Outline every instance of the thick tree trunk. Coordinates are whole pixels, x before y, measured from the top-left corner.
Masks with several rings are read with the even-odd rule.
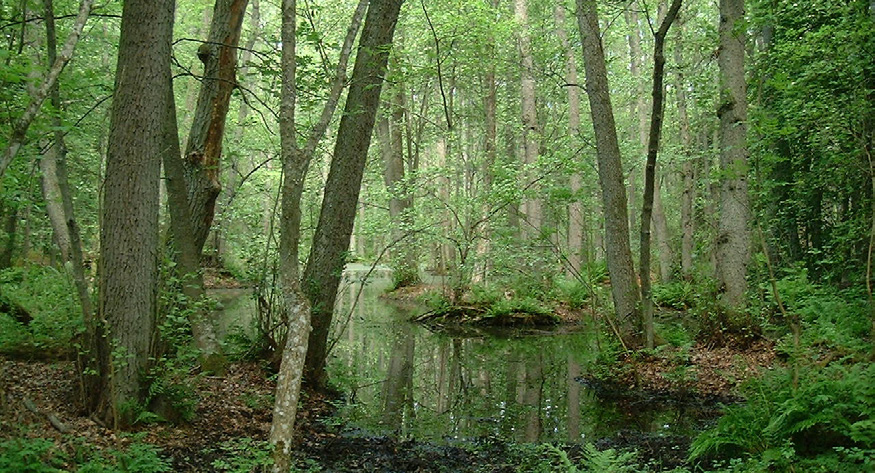
[[[565,26],[565,5],[557,4],[554,8],[554,19],[557,35],[565,54],[565,77],[568,105],[568,121],[569,133],[572,143],[576,144],[578,139],[580,124],[580,93],[577,68],[574,52],[570,44]],[[572,199],[568,209],[568,217],[569,221],[567,242],[568,250],[568,274],[573,277],[579,277],[582,269],[583,233],[583,217],[580,192],[582,183],[580,172],[574,172],[570,179],[570,187]]]
[[[537,119],[534,71],[534,64],[528,22],[528,0],[514,0],[514,12],[519,30],[517,35],[521,64],[520,74],[521,78],[521,113],[523,129],[522,134],[524,153],[523,160],[526,192],[522,202],[521,212],[523,217],[521,228],[523,238],[531,240],[539,237],[542,225],[542,215],[541,202],[537,195],[540,186],[533,182],[538,179],[538,173],[536,169],[539,151],[540,130]]]
[[[335,299],[349,245],[362,178],[390,48],[402,0],[373,0],[370,5],[364,25],[343,116],[340,123],[333,157],[325,189],[320,215],[303,280],[303,287],[311,301],[313,330],[307,354],[306,375],[314,387],[324,387],[326,380],[324,368],[327,354],[327,342]]]
[[[720,71],[720,100],[717,112],[720,119],[720,163],[721,169],[720,214],[717,238],[717,275],[723,290],[722,304],[725,309],[731,311],[743,309],[745,300],[747,265],[750,257],[749,214],[747,186],[747,152],[746,141],[747,119],[747,105],[744,60],[746,40],[744,28],[739,26],[744,20],[744,0],[720,0],[720,46],[718,56],[718,63]]]
[[[39,87],[32,95],[30,102],[21,115],[13,124],[11,136],[0,159],[0,178],[4,175],[6,170],[19,151],[26,138],[27,130],[40,110],[43,103],[55,86],[61,73],[72,57],[75,48],[89,16],[94,0],[82,0],[73,28],[61,50],[53,62],[46,76]]]
[[[240,35],[248,0],[216,0],[208,40],[198,48],[198,57],[204,65],[204,72],[194,116],[185,150],[185,182],[187,187],[192,235],[199,258],[215,215],[215,203],[221,189],[219,180],[223,138],[231,94],[236,85],[236,68]]]
[[[144,389],[141,376],[147,371],[155,320],[158,252],[158,200],[160,161],[163,152],[170,81],[170,66],[174,0],[130,0],[124,3],[115,90],[110,122],[101,235],[100,301],[99,314],[97,353],[100,361],[100,390],[85,397],[97,401],[91,407],[107,423],[116,427],[126,426],[132,422],[133,407],[143,402]]]
[[[654,42],[654,63],[652,87],[652,106],[651,119],[649,131],[647,159],[645,171],[645,183],[641,216],[639,278],[641,282],[642,312],[646,348],[652,349],[654,345],[653,306],[651,294],[650,262],[651,258],[650,251],[651,244],[650,226],[654,204],[656,163],[662,126],[664,87],[663,83],[665,62],[664,49],[665,37],[681,6],[681,0],[673,0],[670,9],[655,35]]]
[[[617,329],[625,345],[631,347],[640,345],[639,289],[634,270],[631,254],[626,199],[620,154],[612,106],[608,90],[606,63],[600,37],[596,4],[594,0],[577,0],[577,14],[585,61],[586,83],[596,140],[598,167],[604,212],[606,256],[617,320]]]

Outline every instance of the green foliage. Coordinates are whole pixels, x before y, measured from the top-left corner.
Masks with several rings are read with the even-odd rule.
[[[233,473],[246,473],[254,471],[266,471],[266,467],[273,464],[271,456],[271,447],[269,443],[265,441],[254,440],[248,437],[230,440],[220,444],[217,449],[222,457],[213,461],[211,465],[215,471]]]
[[[486,312],[486,317],[493,318],[504,317],[516,314],[524,314],[548,317],[555,317],[551,309],[544,307],[544,303],[530,297],[519,297],[510,299],[501,299],[497,301],[488,308]]]
[[[11,268],[0,271],[0,294],[27,310],[33,319],[27,327],[20,325],[4,314],[0,316],[0,352],[5,351],[38,350],[38,351],[67,350],[71,347],[71,341],[83,328],[81,313],[75,291],[71,281],[64,272],[48,266],[29,265]]]
[[[745,389],[748,399],[746,404],[727,407],[725,414],[714,428],[699,435],[692,444],[690,458],[696,460],[719,457],[749,457],[763,466],[785,470],[798,463],[826,462],[840,464],[841,468],[832,471],[865,471],[874,465],[871,454],[875,451],[875,383],[875,366],[860,364],[848,366],[836,364],[823,369],[809,368],[800,373],[797,388],[793,384],[791,370],[780,369],[748,383]],[[861,453],[870,455],[866,460],[858,463]]]
[[[633,473],[641,471],[636,461],[637,454],[633,451],[627,451],[619,452],[614,449],[599,450],[591,444],[585,444],[583,451],[584,455],[579,463],[574,462],[563,449],[551,444],[542,444],[538,445],[518,447],[522,449],[522,460],[518,472],[537,473],[552,473],[556,472],[573,473]]]
[[[678,310],[686,310],[693,306],[696,302],[696,293],[693,284],[687,281],[677,281],[669,283],[655,284],[652,289],[652,296],[655,304],[662,307],[667,307]]]
[[[52,452],[54,445],[52,441],[45,439],[25,439],[17,438],[0,442],[0,472],[37,473],[50,473],[62,471],[58,468],[63,465],[61,459]]]
[[[161,457],[159,448],[137,441],[120,450],[115,449],[99,450],[81,445],[71,456],[54,447],[55,443],[50,440],[41,438],[31,439],[16,438],[0,442],[0,472],[31,473],[52,473],[64,471],[75,471],[79,473],[158,473],[172,471],[169,461]]]
[[[558,300],[567,304],[571,309],[580,309],[586,306],[592,294],[592,288],[587,284],[577,280],[570,280],[562,278],[555,281],[555,286]]]

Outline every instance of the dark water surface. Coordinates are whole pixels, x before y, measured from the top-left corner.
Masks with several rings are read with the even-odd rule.
[[[689,436],[701,429],[716,412],[672,402],[632,400],[624,397],[598,395],[597,390],[580,381],[599,369],[599,347],[606,342],[597,332],[584,325],[556,332],[508,330],[466,338],[435,332],[407,320],[425,309],[379,298],[391,282],[383,272],[362,285],[362,267],[346,272],[336,314],[332,340],[336,341],[328,361],[329,375],[336,387],[348,394],[338,413],[351,435],[374,436],[388,435],[433,442],[454,441],[496,437],[509,441],[583,443],[630,436],[661,437]],[[225,307],[218,332],[226,335],[234,325],[244,325],[253,312],[253,301],[246,290],[222,290],[213,294]]]

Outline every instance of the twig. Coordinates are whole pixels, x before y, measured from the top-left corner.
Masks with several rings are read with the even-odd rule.
[[[59,418],[52,413],[42,413],[37,407],[32,400],[26,397],[22,401],[24,405],[29,411],[38,416],[45,416],[50,423],[55,429],[64,434],[70,433],[71,429],[61,422]]]

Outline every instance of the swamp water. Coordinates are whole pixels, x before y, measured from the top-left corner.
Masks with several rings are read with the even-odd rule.
[[[599,395],[598,390],[581,381],[599,367],[599,345],[606,342],[597,331],[585,326],[550,331],[509,329],[463,337],[434,332],[408,320],[425,309],[380,298],[392,281],[385,273],[372,274],[365,283],[361,279],[367,270],[347,270],[344,276],[335,316],[328,366],[330,380],[346,395],[339,408],[338,419],[342,419],[347,435],[367,437],[390,436],[427,442],[451,442],[490,438],[528,442],[632,444],[673,439],[687,439],[703,428],[717,413],[714,405],[706,408],[682,403]],[[250,290],[233,289],[210,291],[224,307],[219,326],[219,334],[227,334],[236,326],[244,326],[255,311]]]

